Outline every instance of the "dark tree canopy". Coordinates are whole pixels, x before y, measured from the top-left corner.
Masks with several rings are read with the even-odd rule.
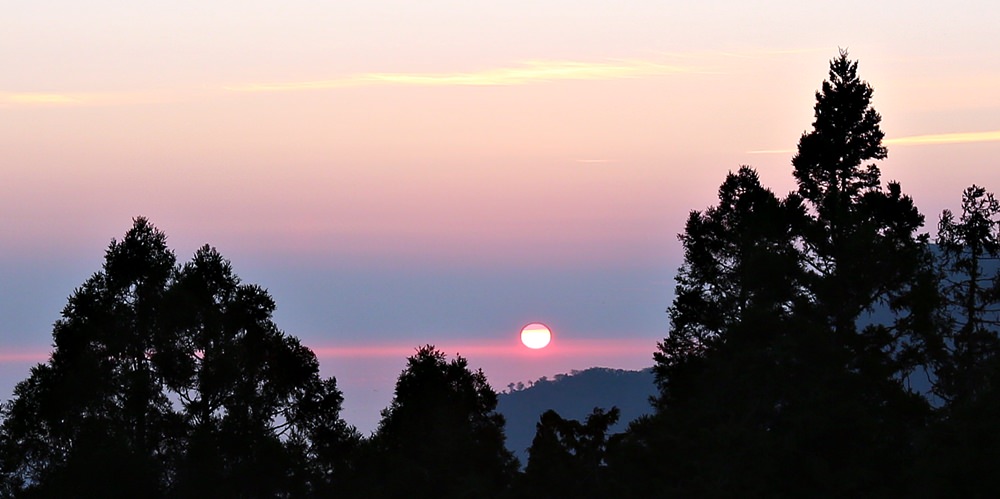
[[[834,213],[860,197],[866,191],[880,187],[880,172],[874,164],[863,164],[868,161],[885,159],[888,150],[881,144],[885,134],[880,129],[881,116],[870,106],[873,89],[868,83],[858,79],[857,62],[849,59],[846,51],[841,51],[840,56],[830,63],[829,79],[823,82],[821,91],[816,93],[815,118],[812,131],[803,134],[798,145],[798,151],[792,162],[794,176],[799,186],[799,194],[814,204],[818,211]]]
[[[963,191],[960,215],[945,210],[941,215],[937,236],[938,260],[942,279],[940,301],[942,319],[939,334],[927,336],[926,349],[933,378],[933,393],[943,401],[920,449],[923,457],[918,464],[922,488],[928,496],[994,497],[1000,494],[1000,483],[994,470],[1000,465],[1000,365],[1000,227],[1000,202],[982,187],[974,185]]]
[[[31,376],[16,386],[13,400],[4,405],[0,436],[0,470],[10,495],[122,497],[206,494],[250,497],[312,493],[327,485],[338,458],[334,454],[355,439],[354,432],[338,418],[342,398],[333,379],[321,380],[316,356],[296,339],[281,332],[271,320],[275,304],[263,288],[241,283],[228,261],[208,245],[198,250],[192,260],[179,268],[164,235],[145,219],[139,217],[121,241],[111,241],[103,268],[73,293],[53,331],[53,352],[49,361],[32,369]],[[296,464],[311,462],[311,473],[291,472]]]
[[[48,362],[34,367],[29,378],[16,386],[13,401],[5,405],[1,437],[4,446],[3,471],[15,488],[30,486],[46,495],[81,493],[124,497],[145,489],[153,495],[163,492],[170,455],[183,437],[183,421],[160,386],[161,380],[154,361],[155,337],[162,328],[164,294],[175,273],[175,256],[166,246],[166,237],[141,217],[121,241],[112,241],[106,253],[104,267],[73,293],[53,329],[53,354]],[[112,482],[106,478],[117,476],[121,469],[132,471],[125,480]],[[92,489],[73,492],[82,483]],[[85,477],[106,477],[100,480]]]
[[[852,350],[852,358],[857,360],[852,369],[880,369],[879,377],[891,371],[903,372],[910,366],[895,364],[899,357],[881,354],[888,350],[897,355],[904,350],[900,344],[901,333],[894,323],[874,325],[858,332],[860,320],[878,304],[888,305],[895,313],[906,306],[908,295],[927,268],[927,236],[916,233],[925,221],[910,197],[903,194],[899,183],[891,182],[883,187],[879,169],[872,161],[886,158],[886,148],[882,145],[881,116],[871,107],[872,87],[857,76],[857,62],[849,60],[846,51],[830,63],[829,78],[816,95],[814,129],[802,136],[792,163],[798,191],[809,214],[802,220],[797,242],[806,274],[805,289],[817,315],[828,323],[839,341]]]
[[[688,374],[696,375],[705,353],[728,343],[737,348],[760,339],[754,335],[768,334],[767,328],[746,328],[745,335],[734,334],[733,329],[740,324],[762,321],[772,325],[787,319],[793,308],[801,277],[798,254],[794,245],[794,222],[801,212],[797,197],[782,201],[761,185],[755,170],[743,166],[737,173],[730,173],[719,190],[719,205],[701,212],[691,211],[684,234],[679,236],[684,248],[685,263],[678,271],[674,305],[669,309],[672,333],[659,344],[654,371],[663,394],[659,402],[666,403],[681,389]]]
[[[941,340],[937,345],[934,368],[936,376],[935,394],[954,405],[975,400],[981,391],[991,389],[992,370],[1000,354],[1000,271],[996,270],[1000,258],[1000,201],[982,187],[973,185],[965,190],[962,197],[961,214],[957,217],[948,209],[942,213],[938,228],[937,242],[944,279],[942,290],[949,324]]]
[[[657,414],[634,424],[622,442],[631,468],[645,469],[646,481],[684,496],[779,495],[800,496],[820,489],[835,495],[887,493],[904,482],[906,457],[911,455],[910,438],[928,412],[926,402],[901,384],[912,367],[911,347],[920,327],[930,324],[913,305],[933,284],[926,236],[917,233],[924,219],[897,184],[882,185],[878,167],[868,162],[886,157],[879,116],[871,107],[872,88],[857,77],[857,65],[843,53],[830,63],[830,75],[817,96],[813,130],[803,135],[792,163],[798,190],[781,200],[761,185],[755,172],[746,166],[728,176],[720,188],[718,205],[690,215],[681,238],[686,253],[678,274],[675,300],[669,311],[671,330],[654,355],[658,386]],[[876,310],[888,309],[889,318],[870,315]],[[798,477],[796,482],[781,481],[788,474]]]
[[[381,423],[371,440],[372,461],[369,465],[370,493],[385,497],[496,497],[505,491],[518,467],[517,461],[504,445],[504,417],[496,412],[497,394],[490,386],[481,370],[471,371],[466,359],[460,356],[449,362],[442,352],[427,344],[408,359],[406,367],[399,377],[391,405],[383,411]]]
[[[536,433],[529,451],[529,459],[523,476],[514,491],[518,497],[534,498],[593,498],[606,497],[616,492],[609,486],[606,461],[609,428],[617,422],[620,412],[614,407],[607,411],[596,407],[582,422],[564,418],[554,411],[549,410],[542,414],[536,426]]]

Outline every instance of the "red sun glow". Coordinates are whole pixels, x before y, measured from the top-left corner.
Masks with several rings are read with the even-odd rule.
[[[521,342],[527,347],[533,349],[540,349],[545,347],[550,343],[552,335],[548,327],[541,323],[532,323],[523,327],[521,331]]]

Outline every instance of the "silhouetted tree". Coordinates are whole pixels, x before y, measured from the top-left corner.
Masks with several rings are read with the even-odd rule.
[[[952,405],[976,399],[980,391],[991,389],[992,366],[1000,351],[1000,339],[997,334],[1000,322],[1000,274],[987,272],[986,265],[1000,260],[1000,202],[983,188],[973,185],[964,191],[962,199],[962,213],[958,218],[949,210],[943,211],[938,227],[937,242],[944,280],[942,291],[950,323],[939,345],[940,353],[934,367],[936,378],[934,392]]]
[[[26,487],[43,496],[71,495],[118,497],[142,495],[154,497],[162,493],[168,477],[165,471],[172,448],[182,436],[181,420],[159,387],[160,380],[153,362],[154,338],[160,329],[165,290],[173,275],[176,258],[166,246],[166,237],[141,217],[121,241],[112,241],[106,253],[103,270],[95,274],[73,293],[53,331],[54,350],[49,361],[33,368],[30,377],[16,386],[13,401],[5,405],[2,430],[4,472],[15,488]]]
[[[856,420],[865,422],[854,430],[814,448],[812,455],[828,457],[825,465],[836,465],[851,455],[880,456],[866,461],[853,461],[876,473],[855,475],[858,493],[878,482],[884,487],[900,487],[912,456],[912,437],[925,422],[929,408],[924,400],[904,388],[904,380],[921,360],[914,352],[920,337],[933,333],[933,309],[921,305],[934,302],[937,290],[927,235],[918,233],[924,219],[909,196],[904,195],[898,182],[882,185],[880,171],[873,161],[886,158],[879,115],[871,106],[872,87],[857,76],[857,65],[844,51],[830,63],[829,79],[816,95],[814,130],[803,135],[792,163],[799,194],[807,211],[798,240],[806,273],[804,291],[810,305],[803,315],[813,326],[803,329],[816,337],[809,343],[826,346],[841,372],[830,371],[824,378],[839,380],[838,408],[854,407]]]
[[[199,250],[190,262],[179,268],[163,234],[141,217],[121,242],[113,241],[106,254],[104,267],[72,295],[53,331],[54,349],[50,360],[33,368],[31,376],[16,387],[14,399],[3,407],[4,422],[0,428],[0,465],[11,495],[106,497],[142,497],[199,495],[257,497],[290,494],[305,496],[329,486],[340,463],[333,454],[351,446],[357,435],[338,418],[342,399],[333,379],[321,380],[315,355],[296,340],[279,331],[270,318],[275,304],[263,288],[240,283],[227,260],[207,245]]]
[[[618,409],[614,407],[608,411],[597,408],[582,422],[564,419],[556,411],[549,410],[542,414],[536,426],[536,434],[529,450],[528,464],[515,490],[517,497],[558,498],[562,497],[571,498],[606,497],[614,492],[607,477],[605,457],[607,450],[609,428],[617,422],[619,415]]]
[[[286,414],[288,444],[296,451],[292,454],[296,461],[292,468],[307,482],[309,495],[316,497],[328,497],[349,493],[347,489],[357,471],[355,456],[361,444],[361,436],[354,427],[347,424],[340,416],[343,398],[334,378],[320,379],[316,377],[305,384]]]
[[[257,286],[244,284],[233,274],[230,263],[212,248],[205,246],[179,272],[171,293],[173,312],[169,334],[162,337],[168,385],[177,395],[191,427],[188,449],[180,461],[177,483],[193,490],[216,489],[249,496],[286,490],[303,477],[290,474],[294,463],[309,464],[311,460],[297,459],[295,450],[311,452],[311,444],[322,432],[332,431],[330,442],[316,442],[321,446],[339,447],[341,437],[351,441],[351,431],[339,419],[341,397],[333,380],[320,380],[316,356],[295,338],[284,335],[270,319],[275,305],[266,291]]]
[[[734,334],[734,327],[753,321],[764,321],[771,324],[785,320],[792,311],[800,288],[801,273],[798,253],[794,243],[794,221],[800,212],[799,201],[795,196],[780,202],[769,189],[762,187],[754,169],[744,166],[736,173],[730,173],[719,190],[719,204],[702,212],[694,211],[689,214],[684,233],[679,236],[684,249],[684,263],[677,273],[674,303],[668,311],[671,323],[671,334],[658,344],[658,351],[654,354],[656,379],[661,391],[660,404],[668,404],[694,375],[699,377],[705,354],[727,342],[741,349],[748,343],[768,341],[767,335],[775,333],[771,327],[743,328],[744,335]]]
[[[489,385],[481,370],[472,372],[463,356],[448,362],[442,352],[429,345],[420,348],[415,355],[408,358],[406,367],[397,380],[393,402],[382,413],[382,419],[369,444],[367,469],[364,475],[371,495],[385,497],[469,498],[478,497],[495,497],[505,491],[518,467],[517,461],[504,445],[504,417],[496,412],[497,394]]]
[[[939,222],[937,240],[942,277],[943,334],[931,338],[927,345],[934,379],[933,392],[944,401],[924,443],[919,466],[920,490],[927,496],[995,497],[1000,493],[1000,483],[994,471],[1000,464],[1000,389],[1000,305],[1000,276],[995,268],[1000,252],[1000,202],[983,188],[973,185],[965,190],[962,197],[962,213],[957,217],[949,210],[944,211]]]
[[[756,172],[747,166],[729,174],[719,190],[719,204],[702,212],[692,212],[680,238],[685,249],[685,261],[678,273],[674,305],[670,308],[671,334],[658,345],[654,370],[661,393],[656,400],[657,415],[634,422],[611,461],[619,483],[639,497],[666,490],[682,496],[766,495],[780,490],[775,485],[783,472],[777,457],[792,451],[784,446],[786,424],[813,389],[807,369],[823,356],[807,351],[800,312],[808,302],[802,296],[804,274],[795,242],[799,221],[804,215],[798,198],[794,195],[783,201],[760,185]]]
[[[918,358],[913,352],[919,328],[929,327],[933,313],[912,306],[936,291],[925,235],[916,234],[924,219],[895,182],[883,189],[878,168],[865,162],[885,158],[879,115],[870,107],[871,87],[857,77],[856,65],[843,53],[830,63],[830,78],[817,95],[813,130],[802,136],[793,164],[798,190],[781,201],[761,186],[749,167],[728,176],[719,191],[719,205],[690,215],[682,239],[686,258],[678,274],[676,298],[670,309],[671,333],[658,345],[655,370],[660,391],[655,415],[634,423],[612,462],[617,471],[636,478],[639,469],[645,477],[621,480],[638,495],[670,490],[683,496],[780,495],[799,496],[821,490],[833,495],[889,494],[905,484],[906,468],[912,461],[912,438],[928,413],[924,399],[904,389],[902,381]],[[872,314],[880,305],[892,313],[887,321]]]
[[[881,117],[871,106],[872,87],[857,76],[857,64],[844,51],[830,63],[829,78],[816,94],[814,129],[802,136],[792,162],[800,196],[810,214],[803,221],[798,242],[808,277],[805,289],[812,301],[817,315],[834,333],[836,340],[851,350],[850,369],[872,373],[874,378],[898,377],[912,367],[904,362],[905,331],[899,331],[894,323],[876,323],[860,329],[858,323],[880,303],[898,312],[922,272],[928,272],[927,236],[916,233],[925,221],[909,196],[903,195],[899,183],[891,182],[883,188],[879,168],[869,161],[884,159],[887,155],[880,126]]]

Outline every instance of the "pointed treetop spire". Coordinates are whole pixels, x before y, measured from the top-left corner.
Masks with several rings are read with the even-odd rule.
[[[848,198],[856,197],[861,191],[879,186],[880,174],[875,164],[863,165],[867,161],[884,159],[888,153],[882,143],[884,135],[880,127],[881,116],[871,107],[872,87],[857,76],[858,63],[849,59],[847,51],[841,50],[838,57],[830,62],[829,79],[823,82],[821,91],[816,93],[815,118],[812,131],[803,134],[799,141],[797,154],[793,159],[794,174],[799,186],[799,193],[806,199],[820,205],[830,194],[843,193]]]

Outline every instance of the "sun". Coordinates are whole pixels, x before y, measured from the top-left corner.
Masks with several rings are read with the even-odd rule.
[[[524,326],[521,331],[521,342],[527,347],[533,349],[540,349],[545,347],[550,343],[552,336],[551,332],[548,327],[541,323],[536,322]]]

